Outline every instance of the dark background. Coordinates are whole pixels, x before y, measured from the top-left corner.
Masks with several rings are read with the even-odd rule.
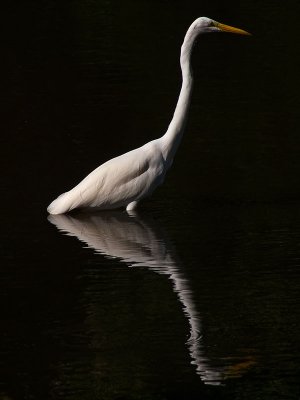
[[[198,16],[207,15],[217,20],[247,29],[254,35],[251,39],[232,35],[211,35],[200,41],[194,53],[195,87],[188,128],[170,178],[182,182],[181,189],[193,197],[249,201],[256,200],[299,200],[299,175],[298,102],[299,84],[298,71],[298,24],[299,6],[296,1],[283,4],[279,2],[224,2],[172,1],[107,1],[26,2],[12,4],[8,13],[3,16],[5,29],[3,61],[7,69],[1,74],[7,91],[3,92],[3,109],[7,110],[2,121],[2,158],[10,186],[5,192],[6,201],[26,205],[35,202],[47,204],[57,194],[72,186],[92,169],[109,158],[138,146],[164,133],[171,118],[180,86],[179,48],[188,25]]]
[[[263,399],[298,398],[297,346],[299,335],[297,324],[300,250],[299,246],[300,152],[299,123],[299,2],[295,1],[137,1],[49,1],[12,2],[4,7],[2,15],[1,112],[2,211],[1,216],[3,261],[0,285],[2,314],[0,395],[5,399],[150,399],[197,398]],[[204,325],[206,352],[213,365],[239,365],[255,359],[254,368],[239,367],[243,372],[223,386],[204,386],[191,365],[185,343],[188,327],[180,306],[167,281],[147,270],[136,273],[119,262],[84,249],[78,241],[62,237],[47,220],[46,207],[60,193],[70,188],[100,163],[164,134],[171,118],[180,88],[179,50],[184,34],[192,21],[202,15],[250,31],[252,38],[218,34],[201,37],[193,54],[194,92],[186,134],[164,185],[141,205],[140,218],[153,218],[167,234],[158,236],[189,280]]]

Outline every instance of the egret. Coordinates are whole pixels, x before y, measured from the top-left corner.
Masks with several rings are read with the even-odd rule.
[[[128,212],[135,209],[139,202],[153,192],[155,188],[163,183],[166,173],[172,164],[174,156],[179,145],[185,128],[191,97],[193,82],[191,63],[191,53],[197,37],[202,34],[213,32],[229,32],[244,35],[251,35],[243,30],[219,23],[207,17],[200,17],[191,24],[186,33],[181,49],[180,62],[182,74],[182,86],[173,117],[166,132],[162,137],[151,141],[140,147],[108,161],[101,165],[84,178],[79,184],[69,191],[62,194],[49,205],[47,210],[51,214],[62,214],[77,208],[83,208],[105,210],[125,207]]]

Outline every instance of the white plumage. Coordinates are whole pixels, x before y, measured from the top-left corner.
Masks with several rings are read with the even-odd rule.
[[[170,167],[184,131],[188,111],[190,103],[193,81],[190,63],[191,53],[196,39],[201,33],[218,32],[224,31],[246,35],[250,35],[245,31],[222,24],[202,16],[193,22],[186,33],[182,47],[180,61],[182,72],[182,86],[173,117],[166,133],[160,138],[152,141],[139,148],[112,159],[101,165],[93,171],[76,186],[68,192],[62,194],[49,205],[47,210],[51,214],[62,214],[77,208],[88,208],[105,210],[124,207],[128,210],[133,210],[137,205],[139,201],[152,193],[156,187],[163,183],[167,171]]]

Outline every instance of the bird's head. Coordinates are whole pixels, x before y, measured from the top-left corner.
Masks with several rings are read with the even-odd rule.
[[[244,30],[227,25],[218,22],[206,17],[201,17],[196,20],[195,20],[193,24],[193,28],[198,34],[202,33],[219,32],[228,32],[243,35],[251,35],[251,34]]]

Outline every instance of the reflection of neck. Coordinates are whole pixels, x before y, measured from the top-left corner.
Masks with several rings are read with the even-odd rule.
[[[182,73],[182,85],[180,93],[173,117],[166,133],[162,138],[164,157],[169,165],[171,165],[174,156],[179,145],[185,128],[191,99],[193,80],[191,64],[191,56],[194,43],[197,36],[192,25],[187,32],[181,48],[181,54],[180,61]]]
[[[196,366],[197,372],[205,382],[219,382],[220,373],[212,369],[203,353],[203,346],[199,340],[201,331],[201,322],[195,306],[192,292],[188,280],[178,266],[176,260],[176,255],[164,234],[158,226],[138,218],[116,213],[105,213],[101,215],[85,215],[81,218],[77,218],[67,215],[52,215],[47,218],[61,230],[69,235],[75,236],[79,239],[98,252],[109,257],[116,257],[133,267],[146,267],[157,273],[168,276],[172,283],[173,289],[182,305],[184,313],[189,323],[189,337],[187,344],[192,362]]]

